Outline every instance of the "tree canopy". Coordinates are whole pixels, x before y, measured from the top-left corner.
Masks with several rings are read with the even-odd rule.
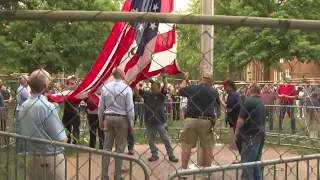
[[[293,57],[297,57],[301,61],[319,61],[320,50],[319,41],[319,33],[315,31],[263,28],[239,27],[228,26],[228,27],[215,26],[214,39],[214,76],[216,80],[220,80],[224,79],[228,71],[231,71],[231,76],[238,72],[242,71],[247,64],[254,60],[260,61],[267,67],[276,66],[280,58],[284,58],[290,61]],[[220,15],[247,16],[269,17],[274,18],[303,19],[307,19],[316,20],[320,19],[320,1],[311,0],[303,1],[294,0],[286,1],[269,0],[265,1],[241,0],[243,1],[233,0],[215,0],[215,14]],[[181,68],[191,72],[192,75],[197,75],[198,71],[200,55],[200,26],[190,25],[178,25],[178,56],[178,60]],[[199,13],[200,0],[191,0],[188,11],[191,13]]]
[[[12,71],[29,72],[38,67],[44,67],[51,72],[74,72],[80,69],[86,71],[90,69],[94,62],[111,30],[113,23],[91,22],[49,22],[41,21],[35,22],[9,21],[0,26],[0,50],[0,58],[2,62],[2,70]],[[16,4],[8,4],[2,5],[2,8],[12,9],[41,10],[92,10],[119,11],[119,4],[111,0],[58,0],[53,1],[31,0]]]

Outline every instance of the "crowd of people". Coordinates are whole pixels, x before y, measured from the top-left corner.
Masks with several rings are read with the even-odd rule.
[[[318,88],[308,86],[304,87],[297,87],[291,84],[289,80],[277,86],[261,85],[254,84],[238,88],[233,80],[226,80],[220,85],[214,85],[212,75],[204,72],[199,83],[192,84],[188,73],[184,73],[184,78],[180,84],[169,84],[166,76],[162,76],[162,82],[154,81],[140,83],[135,87],[129,88],[124,79],[124,71],[116,67],[112,74],[115,81],[105,83],[96,93],[100,98],[100,103],[94,103],[89,95],[83,100],[87,104],[86,113],[90,128],[90,136],[89,147],[112,151],[115,142],[115,152],[124,153],[127,147],[129,155],[134,155],[134,124],[139,121],[144,123],[146,127],[146,133],[151,154],[149,161],[155,161],[159,159],[156,143],[156,137],[158,133],[165,146],[168,160],[174,163],[180,162],[173,152],[171,140],[167,128],[168,119],[178,120],[183,119],[184,123],[180,139],[182,149],[181,156],[181,169],[187,169],[191,154],[191,150],[196,147],[198,138],[204,151],[204,167],[211,167],[213,152],[216,120],[222,117],[220,111],[225,111],[226,122],[233,130],[237,147],[241,156],[241,163],[261,160],[267,122],[271,131],[274,127],[274,117],[275,111],[279,111],[278,129],[282,133],[285,114],[290,118],[292,135],[296,133],[295,105],[298,104],[298,117],[302,119],[306,118],[307,126],[310,136],[318,137],[319,120],[317,114],[320,103],[320,92]],[[51,78],[49,73],[43,69],[39,69],[27,76],[20,76],[19,81],[19,86],[16,90],[13,98],[8,88],[5,88],[0,79],[1,132],[6,130],[7,114],[2,110],[15,98],[16,104],[16,111],[17,133],[26,136],[75,144],[79,144],[80,130],[80,104],[75,104],[68,101],[64,102],[63,114],[61,122],[58,111],[59,104],[49,101],[45,94],[52,94],[59,93],[64,89],[71,91],[77,89],[78,79],[74,76],[69,76],[65,87],[56,82],[50,89]],[[18,153],[27,152],[29,157],[27,166],[29,166],[28,175],[31,179],[43,179],[44,175],[48,178],[65,179],[65,166],[63,152],[63,148],[57,148],[50,145],[42,145],[38,143],[28,142],[26,147],[20,139],[16,143]],[[242,173],[242,179],[262,179],[261,168],[256,167],[252,168],[245,168]],[[114,179],[122,179],[121,174],[122,161],[116,158]],[[104,179],[108,179],[108,165],[110,161],[109,157],[103,157],[103,173]],[[96,147],[97,137],[100,144]],[[54,167],[50,166],[54,163],[58,164]]]

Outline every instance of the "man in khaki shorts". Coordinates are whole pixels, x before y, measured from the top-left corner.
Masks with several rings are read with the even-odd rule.
[[[58,111],[54,104],[50,103],[44,95],[43,95],[49,86],[51,78],[48,72],[43,69],[38,69],[30,75],[28,82],[32,90],[32,94],[30,98],[25,101],[19,108],[19,117],[21,117],[18,124],[21,135],[28,137],[50,140],[54,141],[67,142],[68,138],[59,117]],[[32,180],[66,180],[66,171],[64,155],[64,148],[55,146],[51,144],[45,144],[28,140],[27,141],[27,172],[28,176],[27,179]]]
[[[191,149],[195,148],[199,136],[201,146],[204,150],[204,158],[203,156],[204,167],[210,167],[212,162],[213,151],[214,141],[214,133],[213,133],[215,121],[217,118],[217,111],[220,105],[220,100],[218,91],[212,87],[212,74],[207,73],[203,73],[202,79],[200,84],[196,85],[189,85],[188,81],[189,77],[188,73],[185,73],[185,79],[180,85],[179,95],[188,98],[188,102],[187,107],[185,114],[185,122],[182,133],[180,137],[180,141],[182,145],[182,152],[181,156],[182,164],[182,169],[187,169],[191,153]]]

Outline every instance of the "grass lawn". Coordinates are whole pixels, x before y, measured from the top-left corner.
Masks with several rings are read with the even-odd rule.
[[[278,133],[278,119],[275,115],[274,122],[274,130],[269,132],[268,121],[267,124],[266,130],[268,134],[265,147],[268,147],[299,155],[302,155],[318,153],[320,152],[320,142],[316,140],[309,139],[306,135],[305,130],[304,131],[305,125],[304,120],[296,119],[297,135],[291,137],[290,120],[286,117],[283,124],[283,134]],[[14,145],[15,140],[11,137],[11,146],[6,147],[0,149],[0,180],[4,179],[13,180],[17,180],[24,179],[25,173],[26,156],[22,155],[16,155],[15,144]],[[217,143],[228,144],[228,129],[225,125],[225,121],[221,120],[216,122],[216,134],[220,137],[217,139]],[[178,121],[168,120],[169,133],[171,138],[174,143],[178,140],[183,121]],[[89,135],[88,131],[89,127],[85,115],[82,116],[81,127],[82,131],[80,143],[81,145],[88,146]],[[140,127],[138,124],[135,129],[135,142],[138,144],[148,144],[147,140],[144,127]],[[8,124],[8,132],[15,132],[15,123],[13,113],[14,109],[11,109],[9,113]],[[71,156],[75,154],[74,150],[66,149],[66,156]],[[60,111],[60,115],[62,118],[62,108]],[[157,142],[161,143],[159,136]],[[224,119],[223,117],[220,119]]]

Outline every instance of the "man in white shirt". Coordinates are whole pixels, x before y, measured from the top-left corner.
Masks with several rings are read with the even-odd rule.
[[[105,133],[104,150],[108,151],[112,151],[113,143],[115,142],[116,153],[123,153],[127,145],[128,128],[129,132],[133,132],[134,122],[134,110],[133,93],[131,88],[123,81],[124,77],[124,73],[122,69],[116,68],[113,72],[113,76],[115,80],[106,84],[102,87],[100,99],[98,112],[99,120],[99,124],[100,128],[104,130]],[[114,180],[122,180],[121,174],[122,160],[115,159],[115,167]],[[108,168],[110,161],[110,157],[103,157],[103,166],[102,166],[104,170],[102,174],[104,180],[108,180]]]
[[[16,93],[16,113],[15,113],[17,128],[17,134],[21,134],[20,133],[18,126],[20,119],[18,115],[19,115],[19,111],[22,104],[31,96],[30,89],[27,82],[28,81],[28,77],[24,75],[19,77],[19,82],[20,86],[17,89],[15,93]],[[23,153],[24,149],[25,146],[23,141],[19,139],[16,139],[16,145],[18,154],[19,153]]]

